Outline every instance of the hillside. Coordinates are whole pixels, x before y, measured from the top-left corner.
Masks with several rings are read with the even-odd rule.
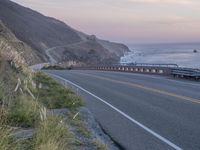
[[[22,59],[20,58],[20,61],[27,61],[25,62],[29,65],[42,62],[40,58],[37,55],[33,49],[23,42],[17,39],[13,33],[7,28],[6,28],[4,24],[0,21],[0,53],[3,53],[10,57],[10,60],[13,57],[12,54],[15,55],[16,58],[14,59],[17,59],[17,57],[23,57],[24,58]],[[16,57],[15,53],[18,53]],[[24,59],[25,57],[25,60],[22,60]]]
[[[0,19],[14,34],[18,39],[24,42],[31,47],[43,62],[47,62],[53,59],[50,59],[51,56],[57,62],[74,60],[93,63],[114,63],[118,62],[125,52],[129,51],[128,47],[122,44],[114,43],[96,38],[96,36],[90,36],[75,30],[64,23],[58,20],[53,18],[47,17],[39,13],[28,8],[26,8],[8,0],[0,0]],[[92,50],[92,55],[90,54]]]
[[[96,150],[101,149],[105,149],[118,150],[118,149],[113,142],[101,129],[90,112],[83,106],[83,102],[80,96],[79,96],[68,87],[62,85],[45,74],[41,72],[32,72],[29,68],[27,64],[30,64],[40,62],[40,59],[34,54],[32,49],[24,43],[17,39],[12,32],[8,29],[0,21],[0,136],[0,150],[63,150],[92,149]]]

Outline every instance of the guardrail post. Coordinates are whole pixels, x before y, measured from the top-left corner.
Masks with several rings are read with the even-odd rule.
[[[156,69],[152,69],[152,73],[156,73]]]
[[[151,71],[148,69],[146,69],[146,72],[149,73]]]
[[[160,69],[158,72],[160,73],[158,74],[163,74],[164,72],[164,71]]]

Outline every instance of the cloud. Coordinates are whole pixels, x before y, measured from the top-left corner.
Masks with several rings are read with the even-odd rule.
[[[146,4],[144,3],[149,4],[179,4],[184,5],[193,4],[198,2],[200,1],[192,0],[127,0],[128,2],[137,3]]]

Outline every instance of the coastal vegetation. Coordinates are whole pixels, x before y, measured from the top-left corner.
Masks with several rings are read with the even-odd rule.
[[[35,72],[29,68],[30,65],[39,62],[29,46],[17,39],[13,33],[0,21],[0,150],[75,150],[79,147],[85,148],[96,149],[99,147],[93,140],[97,140],[105,148],[105,141],[102,143],[100,136],[104,132],[98,133],[92,127],[98,124],[93,120],[88,121],[94,125],[88,125],[87,119],[83,119],[84,114],[87,118],[91,117],[89,111],[85,108],[82,100],[80,96],[67,87],[42,72]],[[81,112],[84,107],[86,111]]]
[[[106,145],[96,141],[98,140],[91,137],[91,133],[81,116],[79,109],[83,104],[81,97],[79,96],[70,89],[62,85],[42,72],[33,72],[28,69],[26,65],[22,63],[20,64],[12,59],[7,59],[7,56],[1,53],[0,62],[0,134],[0,150],[67,150],[76,149],[76,147],[85,146],[89,143],[85,143],[81,140],[90,139],[90,144],[94,149],[105,149]],[[65,111],[61,114],[55,112],[61,110]]]

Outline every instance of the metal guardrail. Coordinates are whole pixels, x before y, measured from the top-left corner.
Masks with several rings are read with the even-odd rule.
[[[170,76],[186,78],[189,78],[200,79],[200,71],[199,69],[181,68],[177,66],[179,65],[173,64],[141,64],[124,64],[120,65],[104,65],[96,66],[80,67],[76,67],[72,69],[90,70],[94,70],[109,71],[128,72],[137,73],[148,74],[152,74]]]
[[[191,78],[200,79],[200,70],[198,69],[184,68],[175,68],[173,69],[172,70],[172,74],[175,78],[176,77]]]
[[[170,75],[171,73],[171,69],[168,67],[149,66],[130,65],[129,66],[125,65],[103,65],[99,66],[95,66],[81,67],[76,67],[72,69],[90,70],[95,70],[110,71],[127,72],[139,73],[148,74],[155,74]]]
[[[158,67],[176,67],[174,68],[179,67],[177,64],[157,64],[143,63],[123,63],[120,65],[127,66],[145,66]]]
[[[141,63],[137,64],[133,63],[131,64],[124,64],[106,65],[93,66],[75,67],[70,67],[71,69],[80,70],[94,70],[109,71],[128,72],[136,73],[149,74],[154,74],[161,75],[178,77],[185,78],[193,78],[199,80],[200,78],[200,69],[184,68],[179,67],[177,64],[151,64]],[[46,65],[51,65],[47,63],[43,63],[45,64],[34,65],[36,66],[31,66],[32,69],[40,69]]]

